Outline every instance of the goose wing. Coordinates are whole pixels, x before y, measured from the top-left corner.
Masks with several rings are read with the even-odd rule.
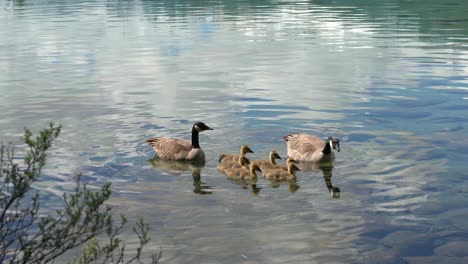
[[[314,152],[323,150],[325,143],[323,140],[317,137],[306,134],[300,133],[302,134],[291,134],[284,137],[285,140],[287,141],[288,149],[289,150],[300,153],[304,154],[307,153],[312,153]]]
[[[151,138],[146,141],[153,147],[159,158],[166,160],[182,160],[186,159],[189,153],[192,148],[191,142],[187,140],[164,138]]]

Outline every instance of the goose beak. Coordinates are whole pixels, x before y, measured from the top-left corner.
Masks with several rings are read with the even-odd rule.
[[[247,148],[247,153],[254,153],[254,151],[253,151],[249,148]]]

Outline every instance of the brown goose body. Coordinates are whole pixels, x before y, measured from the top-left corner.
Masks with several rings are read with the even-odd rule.
[[[198,122],[193,125],[192,130],[192,140],[175,139],[162,137],[158,138],[151,138],[146,141],[152,146],[156,153],[159,159],[164,160],[189,161],[195,161],[197,162],[205,160],[205,153],[201,148],[199,144],[198,134],[203,131],[208,130],[213,130],[202,122]]]
[[[221,154],[219,157],[219,162],[228,162],[232,161],[236,162],[239,161],[239,157],[243,156],[245,157],[247,153],[255,153],[246,145],[242,145],[240,148],[240,155],[238,154]]]
[[[296,165],[295,163],[292,163],[288,164],[288,170],[286,171],[280,168],[277,169],[267,170],[263,172],[264,177],[270,180],[279,180],[277,181],[286,180],[292,180],[296,179],[295,171],[300,171],[300,170]]]
[[[323,162],[329,162],[334,160],[335,156],[332,150],[333,148],[340,152],[339,144],[339,140],[335,138],[330,137],[325,141],[317,137],[302,133],[300,134],[291,134],[283,137],[287,143],[287,148],[288,156],[292,158],[297,161],[304,162],[312,162],[316,163]]]
[[[260,167],[256,164],[251,162],[249,168],[244,167],[238,168],[233,168],[225,170],[224,172],[229,178],[233,179],[246,180],[250,180],[257,179],[256,171],[262,172],[261,171]]]

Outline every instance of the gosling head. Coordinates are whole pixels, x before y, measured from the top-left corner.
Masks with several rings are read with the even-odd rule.
[[[336,150],[336,151],[340,152],[340,145],[339,140],[338,138],[330,137],[327,140],[327,141],[330,145],[331,148]]]
[[[262,171],[260,167],[255,163],[250,163],[250,170],[252,174],[255,174],[257,171],[261,173]]]
[[[250,164],[251,164],[249,159],[245,157],[244,158],[243,156],[239,158],[239,164],[242,166],[246,166]]]
[[[295,161],[292,157],[288,157],[286,162],[288,165],[292,163],[297,164],[296,159]]]
[[[251,153],[255,153],[246,145],[242,145],[241,148],[241,154]]]
[[[198,132],[201,132],[207,130],[214,130],[202,122],[196,122],[193,126],[192,130],[194,130]]]
[[[293,174],[297,171],[301,171],[300,170],[295,163],[289,163],[288,165],[288,169],[289,173]]]
[[[272,150],[270,153],[270,159],[274,160],[277,159],[282,159],[277,152],[278,151]]]
[[[226,154],[221,154],[219,157],[218,162],[221,162],[226,156]]]

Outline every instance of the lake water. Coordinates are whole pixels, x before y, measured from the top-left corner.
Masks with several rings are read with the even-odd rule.
[[[143,216],[151,227],[151,249],[163,249],[162,263],[468,263],[468,135],[465,129],[468,124],[468,4],[463,0],[437,1],[301,1],[17,1],[0,2],[0,121],[1,141],[19,143],[25,126],[37,131],[52,121],[63,124],[63,131],[50,153],[48,166],[36,187],[44,192],[43,206],[54,208],[62,192],[72,188],[74,175],[82,172],[84,181],[92,187],[108,181],[113,183],[113,197],[110,202],[117,212],[124,212],[132,219]],[[341,149],[332,168],[300,171],[296,183],[274,184],[262,178],[254,185],[229,180],[215,169],[220,153],[237,153],[241,144],[248,144],[255,152],[251,157],[262,158],[273,148],[285,157],[287,148],[281,136],[298,132],[341,138]],[[200,172],[177,171],[149,162],[154,153],[145,141],[148,137],[167,136],[190,139],[191,124],[201,120],[215,129],[200,134],[201,145],[207,156],[207,162]]]

